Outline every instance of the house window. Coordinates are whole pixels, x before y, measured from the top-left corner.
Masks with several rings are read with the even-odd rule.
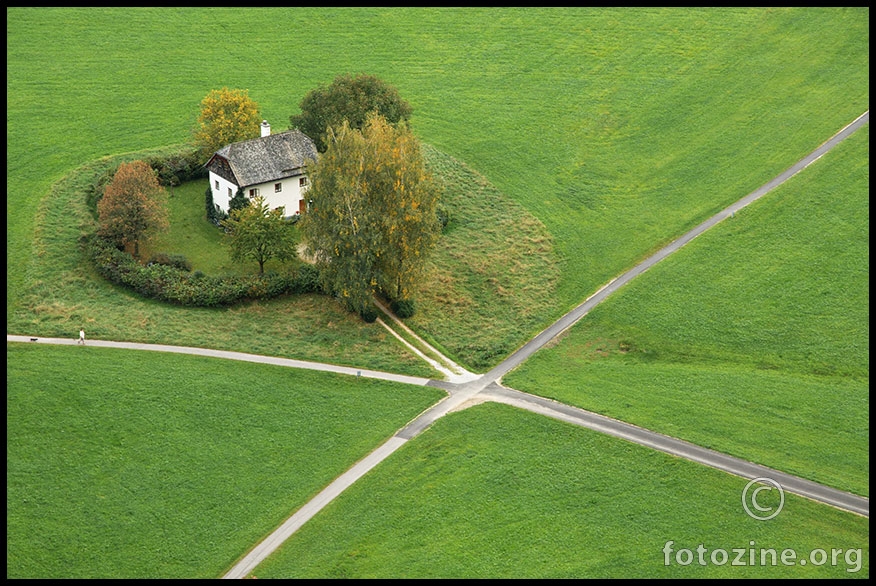
[[[232,197],[232,189],[228,187],[227,192],[229,199],[233,198]]]
[[[300,188],[304,188],[307,187],[307,178],[305,177],[301,177],[299,180],[299,186]]]
[[[218,180],[215,180],[214,183],[216,192],[217,191],[219,190],[219,184]]]
[[[255,197],[259,195],[259,189],[257,188],[253,188],[249,190],[249,193],[250,197]]]
[[[275,193],[283,192],[282,191],[282,183],[277,183],[274,185]]]

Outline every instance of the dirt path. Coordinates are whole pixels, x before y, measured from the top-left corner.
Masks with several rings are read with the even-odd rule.
[[[748,479],[767,477],[778,481],[786,491],[864,516],[869,516],[869,499],[838,490],[707,449],[581,409],[503,387],[499,383],[502,377],[582,318],[593,308],[625,284],[676,251],[707,230],[768,193],[808,166],[870,120],[867,111],[802,160],[774,179],[710,218],[610,282],[543,331],[486,374],[478,375],[466,371],[429,346],[441,362],[436,362],[403,340],[406,345],[448,377],[445,382],[388,373],[241,353],[184,347],[89,340],[88,345],[132,349],[187,353],[365,376],[409,384],[434,386],[448,391],[448,396],[419,416],[334,481],[255,547],[226,573],[225,578],[245,578],[301,526],[346,489],[400,447],[426,429],[436,420],[450,412],[484,401],[496,401],[565,421],[643,445]],[[7,342],[47,343],[76,345],[77,339],[41,338],[7,335]]]

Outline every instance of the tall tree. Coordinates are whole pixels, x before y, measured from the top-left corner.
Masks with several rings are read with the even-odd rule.
[[[134,161],[130,163],[122,163],[105,189],[103,196],[97,205],[99,220],[98,234],[120,247],[132,246],[134,256],[139,257],[139,244],[154,233],[164,230],[169,226],[165,190],[160,186],[156,173],[145,161]]]
[[[221,147],[234,142],[259,137],[261,118],[258,104],[248,96],[248,90],[223,88],[219,90],[213,90],[202,100],[200,112],[193,134],[201,159],[205,160]]]
[[[367,308],[374,293],[381,291],[395,299],[409,299],[429,253],[439,237],[440,227],[436,215],[438,190],[425,168],[418,142],[407,126],[393,126],[380,116],[372,113],[361,131],[351,128],[346,121],[337,129],[329,128],[327,150],[310,169],[311,187],[308,196],[313,202],[312,208],[301,220],[301,231],[309,249],[320,266],[323,286],[343,299],[351,310],[362,312]]]
[[[325,152],[327,145],[325,134],[329,127],[339,128],[346,119],[351,128],[362,130],[370,113],[375,111],[392,124],[407,123],[411,117],[412,109],[409,103],[401,98],[397,89],[374,76],[362,74],[355,76],[348,75],[338,75],[330,85],[322,85],[306,94],[299,105],[301,113],[290,117],[291,125],[313,139],[319,152]]]
[[[283,217],[285,212],[283,206],[270,210],[263,196],[257,196],[251,200],[249,205],[239,209],[232,210],[229,217],[219,223],[226,229],[230,245],[232,259],[238,262],[254,261],[259,264],[259,274],[264,274],[264,264],[270,259],[289,260],[296,257],[296,239],[290,222]]]

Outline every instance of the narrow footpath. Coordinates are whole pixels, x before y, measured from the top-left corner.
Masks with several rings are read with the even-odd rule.
[[[869,499],[829,487],[575,407],[504,387],[500,383],[502,377],[581,319],[592,309],[625,284],[676,251],[707,230],[768,193],[808,166],[869,121],[868,110],[802,160],[774,179],[710,218],[607,284],[485,374],[477,375],[464,370],[430,346],[429,351],[438,357],[438,361],[429,358],[396,334],[399,339],[446,376],[448,380],[440,381],[376,371],[243,353],[176,346],[89,340],[91,346],[184,353],[332,372],[444,389],[449,395],[416,418],[330,484],[314,498],[299,509],[278,528],[251,550],[225,574],[224,578],[245,578],[299,528],[356,481],[407,442],[446,414],[477,402],[490,401],[500,402],[620,438],[727,472],[746,479],[769,478],[779,482],[783,490],[869,518]],[[47,338],[7,335],[7,342],[20,342],[76,345],[77,339]]]

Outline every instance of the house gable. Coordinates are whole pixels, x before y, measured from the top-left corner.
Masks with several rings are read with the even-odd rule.
[[[240,185],[236,177],[228,160],[222,156],[215,154],[205,166],[208,170],[210,172],[215,174],[229,182],[239,186]]]

